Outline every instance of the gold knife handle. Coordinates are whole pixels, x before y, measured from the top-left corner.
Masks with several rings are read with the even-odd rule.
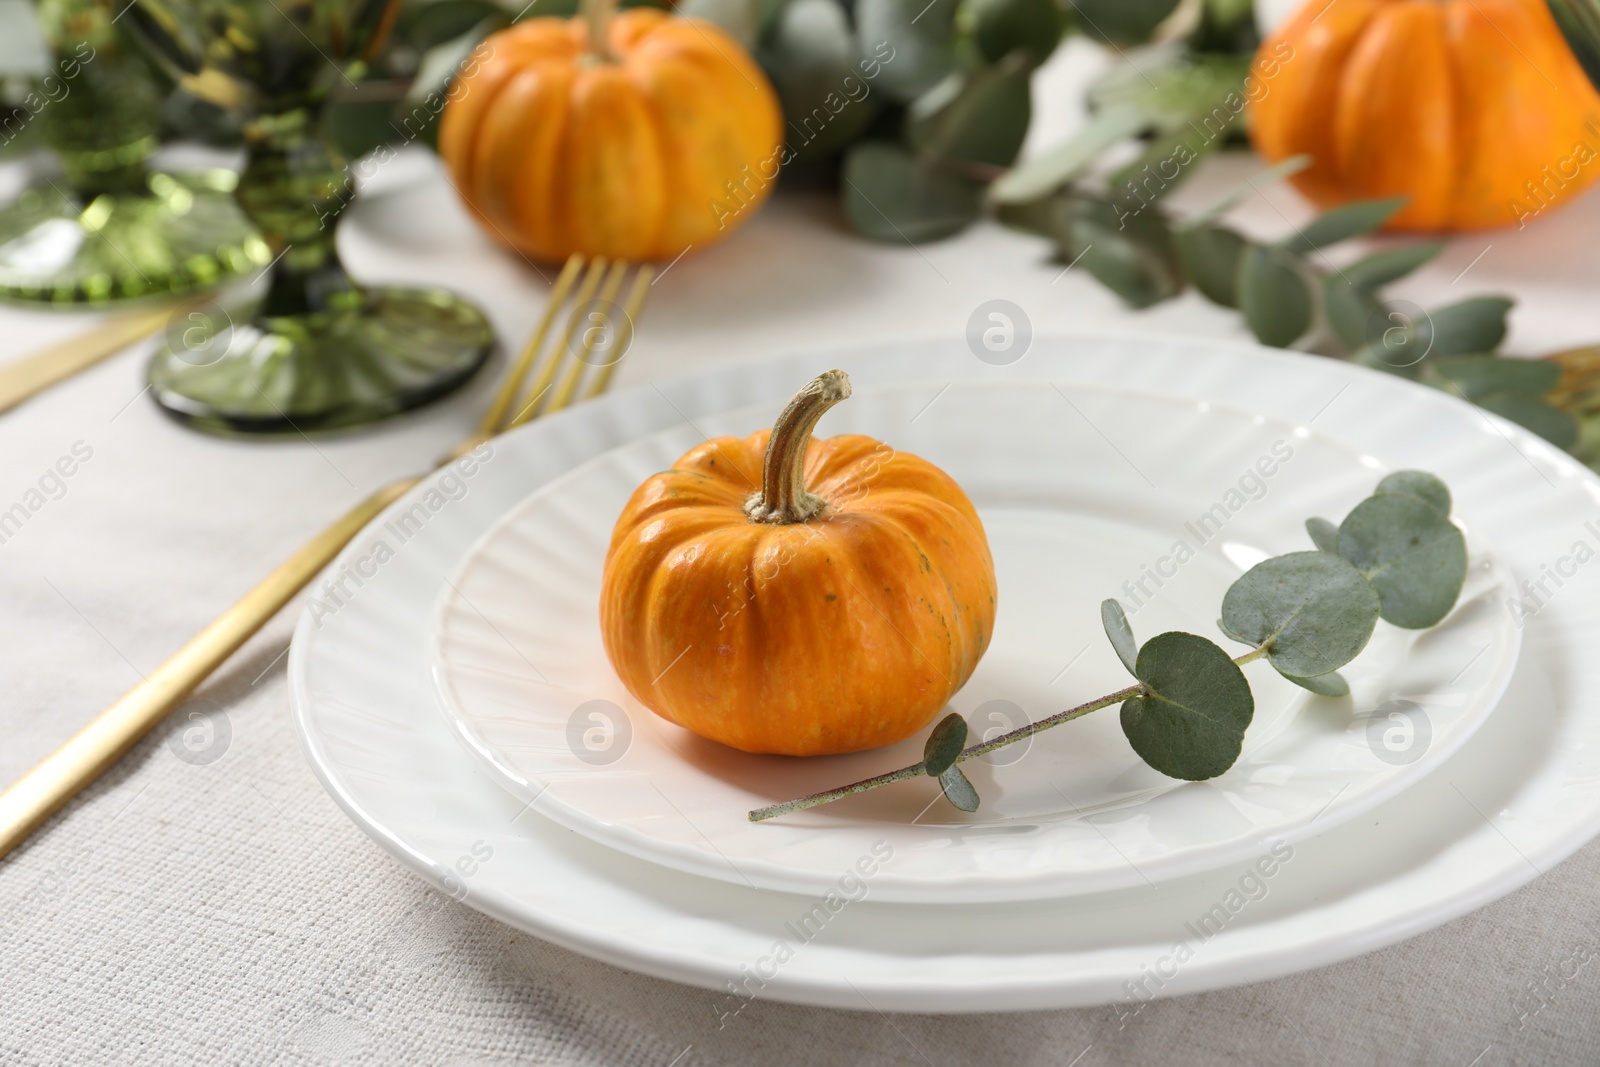
[[[0,413],[9,410],[46,388],[74,375],[160,330],[180,305],[166,304],[116,315],[98,324],[87,332],[33,354],[0,366]]]
[[[4,857],[167,716],[310,581],[379,513],[420,479],[411,479],[389,484],[361,502],[298,551],[179,650],[26,775],[0,794],[0,858]]]

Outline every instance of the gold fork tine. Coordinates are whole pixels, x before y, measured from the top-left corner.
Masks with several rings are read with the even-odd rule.
[[[551,411],[562,410],[571,402],[580,380],[590,365],[589,360],[594,352],[598,338],[604,335],[604,327],[579,322],[577,327],[582,329],[582,347],[577,359],[571,361],[546,410]],[[614,263],[601,289],[598,303],[603,320],[610,317],[621,289],[628,265],[624,260]],[[574,309],[575,314],[583,312],[584,305]]]
[[[308,543],[170,657],[43,761],[0,794],[0,858],[7,854],[158,724],[332,561],[349,542],[390,504],[422,480],[420,476],[401,479],[377,490]],[[443,467],[501,431],[529,420],[556,377],[577,326],[577,316],[568,311],[568,322],[553,353],[545,349],[553,326],[576,285],[573,307],[580,311],[589,304],[605,275],[605,300],[614,301],[628,266],[619,262],[607,272],[605,260],[596,258],[585,271],[583,257],[573,255],[564,266],[532,336],[496,394],[478,430],[436,464]],[[626,353],[653,274],[648,267],[640,269],[629,292],[616,341],[619,352]],[[543,409],[544,414],[566,406],[576,392],[584,365],[583,361],[563,379],[561,390]],[[540,369],[529,400],[509,421],[505,417],[521,394],[522,381],[536,364]],[[613,361],[598,373],[585,395],[594,398],[607,388],[618,361]],[[593,350],[593,341],[585,337],[585,353]]]
[[[576,310],[584,307],[592,300],[604,274],[607,263],[606,257],[595,257],[590,263],[573,299],[573,311],[568,314],[564,328],[559,331],[559,340],[543,359],[538,373],[515,412],[499,429],[503,431],[520,425],[531,419],[540,409],[540,402],[549,391],[569,347],[577,325]]]
[[[528,373],[544,343],[555,318],[576,281],[583,264],[583,256],[574,252],[567,260],[551,291],[547,305],[527,343],[499,389],[478,427],[478,435],[487,437],[495,433],[520,392]]]
[[[618,365],[629,349],[637,318],[641,311],[654,277],[654,270],[649,266],[642,266],[639,271],[631,288],[623,312],[623,317],[615,343],[618,357],[602,367],[586,395],[586,399],[597,397],[607,389]]]

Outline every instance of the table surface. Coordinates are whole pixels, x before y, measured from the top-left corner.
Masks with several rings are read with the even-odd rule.
[[[538,941],[445,898],[391,860],[344,817],[310,774],[290,725],[284,661],[297,604],[250,642],[201,692],[224,709],[233,736],[222,758],[202,767],[177,759],[160,730],[0,866],[0,1063],[267,1062],[497,1064],[1075,1064],[1596,1064],[1600,1055],[1600,873],[1600,844],[1592,844],[1509,898],[1400,945],[1286,979],[1156,1003],[1124,1023],[1113,1008],[972,1017],[888,1016],[756,1003],[719,1029],[721,995],[634,975]],[[468,430],[493,374],[437,406],[357,436],[254,444],[201,437],[166,420],[143,393],[143,344],[0,418],[0,511],[22,498],[61,455],[88,455],[61,491],[0,545],[1,783],[13,781],[358,498],[393,476],[419,469]],[[659,281],[619,385],[831,341],[960,333],[977,304],[1001,296],[1023,307],[1037,334],[1090,328],[1248,339],[1238,317],[1191,295],[1136,314],[1079,271],[1063,272],[1043,241],[985,223],[952,240],[916,247],[868,243],[846,233],[831,197],[785,190],[728,242],[677,261]],[[339,235],[347,263],[363,280],[444,283],[481,301],[504,339],[520,343],[543,304],[550,274],[490,245],[472,226],[432,156],[412,149],[370,176]],[[1439,258],[1391,291],[1426,308],[1486,292],[1516,296],[1508,351],[1532,354],[1600,339],[1593,294],[1600,291],[1600,194],[1525,227],[1456,237]],[[1033,152],[1076,124],[1077,88],[1102,60],[1081,43],[1067,48],[1039,75]],[[0,309],[0,359],[85,329],[88,317]],[[1235,218],[1248,232],[1279,235],[1311,214],[1290,190],[1273,187],[1243,203]],[[1191,207],[1211,201],[1258,166],[1241,154],[1208,162],[1172,202]]]

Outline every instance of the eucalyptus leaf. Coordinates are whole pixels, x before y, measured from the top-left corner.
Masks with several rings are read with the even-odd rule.
[[[677,13],[683,16],[700,19],[717,26],[736,40],[747,50],[754,51],[762,37],[764,12],[760,0],[681,0],[676,6]],[[784,4],[785,9],[792,5]]]
[[[1179,0],[1067,0],[1074,13],[1076,22],[1086,33],[1100,41],[1121,44],[1138,44],[1147,41],[1155,29],[1177,8]]]
[[[1185,49],[1173,49],[1164,59],[1146,52],[1136,61],[1129,59],[1117,65],[1089,87],[1089,105],[1093,110],[1130,105],[1138,108],[1155,130],[1162,133],[1185,131],[1214,148],[1243,126],[1245,80],[1251,66],[1249,55],[1204,54]]]
[[[1387,475],[1376,485],[1375,494],[1397,494],[1415,497],[1431,505],[1447,516],[1451,513],[1452,502],[1449,490],[1443,481],[1431,474],[1422,471],[1402,470]]]
[[[1350,692],[1348,682],[1336,671],[1318,677],[1308,678],[1283,675],[1290,682],[1319,695],[1337,698],[1347,696]]]
[[[951,766],[939,776],[938,780],[945,797],[951,804],[960,810],[969,813],[978,810],[980,803],[978,793],[958,766]]]
[[[1352,350],[1381,341],[1386,331],[1393,325],[1387,309],[1370,291],[1352,285],[1341,275],[1334,273],[1323,278],[1323,306],[1329,325],[1341,343]]]
[[[961,0],[957,10],[956,27],[958,32],[972,41],[979,55],[989,63],[997,63],[1013,52],[1020,51],[1026,54],[1029,67],[1036,67],[1052,54],[1058,45],[1063,32],[1063,15],[1055,0]]]
[[[1390,198],[1352,202],[1330,210],[1320,215],[1307,225],[1279,243],[1278,247],[1294,255],[1306,255],[1349,238],[1374,231],[1403,207],[1408,198],[1402,196]]]
[[[929,776],[937,777],[953,766],[966,744],[968,726],[959,714],[951,713],[937,724],[925,742],[923,767]]]
[[[1029,72],[1018,63],[1008,68],[1003,65],[953,77],[956,88],[947,100],[937,100],[933,107],[922,106],[927,94],[912,105],[907,115],[906,132],[911,145],[923,159],[944,162],[973,162],[1002,167],[1011,165],[1020,150],[1032,117]],[[940,94],[948,83],[940,83],[929,94]]]
[[[1107,636],[1119,658],[1130,674],[1136,673],[1138,646],[1134,635],[1120,602],[1115,599],[1105,599],[1101,606],[1101,618]]]
[[[420,53],[459,38],[487,20],[498,22],[497,28],[511,24],[511,14],[489,0],[437,0],[433,2],[408,9],[396,29],[396,36]]]
[[[1410,629],[1428,628],[1442,619],[1456,603],[1466,574],[1467,559],[1464,539],[1459,529],[1437,507],[1410,495],[1386,493],[1365,499],[1345,519],[1339,530],[1339,553],[1368,579],[1378,594],[1383,618],[1391,624]]]
[[[1188,277],[1205,297],[1222,306],[1235,308],[1238,304],[1238,284],[1239,265],[1246,246],[1245,240],[1233,230],[1220,226],[1205,226],[1196,228],[1178,228],[1173,230],[1173,239]]]
[[[786,121],[786,135],[798,161],[809,163],[829,158],[856,140],[879,111],[879,101],[859,72],[856,41],[844,8],[835,0],[792,0],[784,5],[757,54],[778,95]]]
[[[1502,341],[1506,332],[1506,317],[1514,301],[1503,297],[1492,296],[1472,298],[1429,312],[1418,328],[1419,339],[1428,353],[1435,358],[1492,352]]]
[[[1310,324],[1312,304],[1305,282],[1289,256],[1278,250],[1251,244],[1241,258],[1238,282],[1239,305],[1251,330],[1263,344],[1284,348],[1303,335]]]
[[[893,57],[883,62],[876,83],[886,94],[902,103],[909,103],[958,68],[954,42],[954,23],[957,0],[855,0],[854,11],[856,29],[862,57],[872,56],[882,61],[887,54]],[[879,54],[880,45],[892,49],[891,53]]]
[[[1147,205],[1163,199],[1177,188],[1198,169],[1195,164],[1220,145],[1220,139],[1208,138],[1191,125],[1169,133],[1158,133],[1138,156],[1107,178],[1107,188],[1116,196],[1126,201]]]
[[[1341,273],[1346,281],[1359,288],[1374,290],[1401,278],[1437,256],[1445,247],[1444,242],[1424,242],[1370,254],[1343,268]]]
[[[1327,519],[1314,517],[1307,520],[1305,524],[1308,533],[1313,543],[1319,551],[1338,556],[1338,527]]]
[[[1097,114],[1069,140],[1049,151],[1014,168],[991,184],[988,196],[998,204],[1019,204],[1035,202],[1083,174],[1105,149],[1130,137],[1144,127],[1146,121],[1136,108],[1126,107],[1103,111]]]
[[[846,219],[857,233],[880,241],[917,243],[949,236],[964,228],[980,216],[982,186],[970,179],[925,167],[903,148],[883,142],[867,141],[854,144],[846,153],[842,177],[841,200]]]
[[[1540,397],[1554,389],[1562,376],[1560,365],[1545,360],[1523,359],[1488,356],[1464,356],[1430,360],[1428,365],[1432,371],[1444,378],[1467,399],[1475,399],[1496,392],[1518,392]]]
[[[1247,179],[1231,192],[1205,209],[1188,215],[1176,225],[1180,227],[1197,227],[1209,224],[1229,212],[1245,198],[1311,165],[1312,157],[1306,153],[1289,158]]]
[[[1077,261],[1131,307],[1140,308],[1174,297],[1183,289],[1183,276],[1170,233],[1156,211],[1136,212],[1099,200],[1073,199],[1066,215],[1066,231],[1061,240],[1061,252],[1068,262]]]
[[[1253,567],[1232,584],[1223,598],[1222,619],[1230,632],[1240,635],[1253,645],[1268,645],[1267,659],[1283,674],[1301,678],[1321,676],[1346,664],[1356,657],[1370,640],[1380,613],[1379,597],[1366,579],[1346,560],[1322,551],[1303,551],[1270,558]]]
[[[1254,711],[1253,696],[1244,675],[1223,649],[1202,637],[1180,632],[1167,632],[1151,639],[1139,651],[1136,671],[1145,692],[1126,701],[1119,711],[1123,732],[1139,757],[1160,773],[1184,780],[1208,780],[1226,771],[1237,759]]]
[[[1513,392],[1496,392],[1476,398],[1476,403],[1483,408],[1522,426],[1562,449],[1571,449],[1577,444],[1579,437],[1579,425],[1573,416],[1532,395]]]

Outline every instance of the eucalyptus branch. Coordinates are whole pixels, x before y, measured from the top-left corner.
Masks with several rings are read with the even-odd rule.
[[[1363,652],[1380,618],[1399,628],[1426,629],[1443,620],[1457,604],[1467,571],[1465,538],[1450,518],[1451,496],[1438,478],[1416,470],[1391,473],[1337,525],[1319,517],[1306,521],[1313,549],[1269,558],[1248,569],[1225,593],[1217,623],[1223,634],[1251,649],[1234,657],[1203,636],[1175,631],[1160,634],[1139,645],[1122,606],[1113,598],[1101,603],[1101,622],[1116,655],[1135,680],[1134,684],[968,747],[966,721],[950,713],[931,730],[918,764],[747,813],[755,823],[921,776],[936,777],[946,799],[961,811],[976,811],[981,800],[958,764],[1120,702],[1120,725],[1134,752],[1152,769],[1176,779],[1198,781],[1222,775],[1238,761],[1255,709],[1254,695],[1240,667],[1263,657],[1283,678],[1319,696],[1342,699],[1350,690],[1338,670]]]
[[[1139,683],[1065,710],[964,749],[953,759],[952,764],[978,757],[1090,713],[1147,693],[1146,687]],[[792,812],[819,806],[883,786],[928,774],[926,759],[915,764],[850,784],[749,812],[749,821],[758,822]],[[1267,654],[1269,642],[1233,659],[1234,664],[1242,666]]]

